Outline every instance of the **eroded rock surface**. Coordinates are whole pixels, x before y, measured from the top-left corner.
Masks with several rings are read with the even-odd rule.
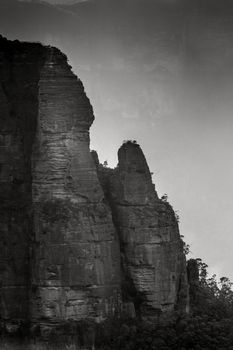
[[[121,245],[122,261],[124,276],[123,288],[125,300],[133,302],[137,311],[144,315],[152,316],[161,311],[169,311],[176,309],[186,310],[188,305],[188,286],[186,274],[186,263],[183,251],[183,243],[180,237],[177,220],[174,211],[168,202],[159,199],[151,179],[151,175],[144,155],[139,145],[133,142],[126,142],[118,151],[119,162],[117,168],[113,170],[98,166],[100,179],[112,208],[114,223],[118,230]]]
[[[89,151],[89,128],[94,119],[91,105],[85,94],[81,81],[72,73],[65,56],[57,49],[36,44],[9,42],[1,37],[0,54],[1,82],[0,86],[1,112],[1,162],[0,188],[1,222],[0,276],[1,286],[1,317],[5,319],[21,319],[30,318],[36,321],[44,320],[55,321],[71,318],[77,319],[90,317],[101,318],[112,314],[120,302],[120,255],[118,239],[112,220],[110,208],[104,203],[104,195],[98,180],[95,166]]]
[[[177,222],[173,210],[169,204],[159,199],[151,180],[151,175],[144,156],[139,146],[134,143],[124,144],[119,151],[119,163],[117,169],[105,168],[99,164],[97,154],[91,155],[89,147],[89,129],[94,119],[92,108],[80,80],[72,72],[65,55],[55,48],[29,43],[12,42],[0,37],[0,248],[0,313],[3,320],[29,320],[36,323],[55,324],[63,320],[92,318],[97,321],[122,311],[122,298],[125,311],[131,316],[139,313],[143,316],[152,316],[164,310],[185,309],[187,305],[187,288],[185,260]]]
[[[33,229],[31,185],[32,181],[31,170],[31,151],[35,136],[38,114],[38,87],[39,73],[44,61],[45,49],[39,44],[31,44],[15,42],[9,42],[5,39],[0,37],[0,314],[3,319],[27,318],[29,314],[30,270],[30,250]]]

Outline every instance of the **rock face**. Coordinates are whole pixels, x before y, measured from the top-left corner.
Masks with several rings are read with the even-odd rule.
[[[32,211],[32,199],[31,186],[32,182],[31,169],[31,151],[35,136],[38,114],[38,90],[39,73],[45,57],[45,50],[40,44],[22,44],[18,42],[11,43],[0,37],[0,298],[0,316],[6,319],[27,318],[29,313],[30,273],[30,254],[33,222]]]
[[[109,171],[99,165],[99,176],[112,208],[114,222],[119,234],[121,246],[124,279],[123,288],[126,301],[132,300],[137,311],[144,316],[152,316],[161,311],[170,311],[176,309],[187,310],[188,302],[188,286],[186,274],[186,263],[183,251],[183,243],[180,237],[177,220],[174,211],[168,202],[159,199],[151,179],[151,175],[144,155],[139,145],[133,142],[126,142],[118,151],[119,164],[115,170]]]
[[[89,150],[89,129],[94,119],[91,105],[84,92],[83,85],[70,70],[65,56],[56,49],[48,47],[45,61],[40,73],[39,88],[39,107],[38,124],[32,156],[33,161],[32,172],[32,198],[34,210],[34,229],[35,237],[32,282],[36,289],[33,312],[33,316],[59,319],[95,317],[104,317],[113,313],[118,306],[118,300],[120,296],[120,257],[118,237],[112,222],[110,208],[104,204],[104,195],[98,180],[95,166]]]
[[[36,321],[44,319],[55,321],[71,318],[79,319],[89,317],[100,318],[113,313],[118,306],[120,299],[120,254],[118,238],[112,220],[110,208],[104,203],[104,195],[98,180],[95,166],[89,150],[89,128],[94,119],[92,108],[81,83],[72,72],[64,55],[57,49],[40,45],[12,43],[1,39],[1,111],[1,239],[0,262],[1,284],[1,314],[3,318],[23,318],[28,317]]]
[[[89,148],[89,129],[94,119],[92,108],[80,80],[73,74],[65,56],[58,49],[37,44],[10,42],[1,37],[0,42],[0,243],[0,313],[3,320],[30,320],[37,323],[45,322],[56,323],[62,320],[91,318],[100,320],[122,310],[122,303],[132,315],[135,311],[149,317],[160,310],[185,309],[187,302],[187,288],[185,260],[177,222],[171,206],[158,199],[145,158],[139,146],[131,143],[122,146],[119,151],[119,164],[116,170],[107,169],[98,164],[97,155],[94,161]]]

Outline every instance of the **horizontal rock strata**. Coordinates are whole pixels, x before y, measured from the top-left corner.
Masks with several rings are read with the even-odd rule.
[[[12,42],[0,37],[0,313],[3,320],[9,322],[28,320],[35,323],[52,325],[70,319],[78,320],[90,318],[98,321],[122,311],[122,305],[127,315],[134,316],[135,312],[144,316],[153,316],[164,310],[185,309],[187,305],[187,288],[185,260],[177,222],[173,210],[169,204],[159,199],[151,180],[151,175],[144,156],[139,146],[131,142],[124,144],[119,151],[119,165],[114,171],[99,164],[97,154],[91,155],[89,147],[89,129],[94,119],[92,108],[80,80],[72,72],[65,55],[55,48],[29,43]]]
[[[92,108],[81,83],[72,72],[65,56],[57,49],[36,44],[8,42],[1,37],[1,83],[0,87],[1,111],[1,230],[0,272],[1,284],[1,316],[6,319],[22,319],[29,318],[38,322],[43,319],[52,322],[70,318],[79,319],[90,317],[100,319],[114,313],[120,302],[120,255],[118,238],[112,220],[110,209],[104,202],[104,195],[98,180],[95,166],[89,151],[89,128],[94,119]]]
[[[126,301],[132,300],[139,314],[152,316],[161,311],[169,311],[176,309],[186,310],[188,302],[188,295],[185,257],[183,251],[183,243],[180,237],[177,220],[174,212],[169,203],[159,199],[151,179],[151,175],[143,153],[139,145],[133,142],[126,142],[118,151],[119,162],[117,168],[113,170],[107,169],[99,165],[99,176],[112,208],[114,223],[118,230],[121,245],[122,261],[124,272],[124,279],[123,288]]]
[[[89,129],[94,119],[91,105],[85,94],[81,81],[76,78],[67,64],[66,57],[54,48],[48,48],[46,60],[41,71],[39,83],[39,112],[36,138],[33,149],[32,196],[34,208],[34,225],[35,237],[34,248],[33,284],[36,288],[33,315],[51,318],[71,318],[80,319],[90,317],[100,318],[113,313],[117,306],[120,295],[120,257],[118,240],[112,221],[110,210],[104,203],[104,195],[98,180],[95,167],[89,149]]]

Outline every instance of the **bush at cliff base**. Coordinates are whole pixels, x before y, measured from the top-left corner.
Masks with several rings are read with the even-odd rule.
[[[228,278],[222,277],[218,283],[215,274],[208,279],[207,265],[200,260],[202,259],[196,259],[199,271],[199,277],[198,282],[190,285],[190,306],[191,310],[189,315],[174,313],[173,317],[156,325],[138,320],[114,320],[110,323],[100,325],[96,337],[96,344],[98,349],[105,350],[174,350],[183,350],[187,349],[200,350],[207,350],[211,349],[220,350],[233,350],[233,297],[232,284]]]
[[[155,326],[137,321],[129,320],[117,325],[113,323],[111,330],[109,324],[101,326],[105,328],[105,336],[100,330],[97,336],[96,343],[97,349],[106,350],[167,350],[171,349],[178,350],[193,349],[197,350],[204,349],[211,349],[222,350],[233,349],[233,318],[219,320],[211,319],[207,316],[194,316],[192,317],[175,315],[171,321],[165,325]]]

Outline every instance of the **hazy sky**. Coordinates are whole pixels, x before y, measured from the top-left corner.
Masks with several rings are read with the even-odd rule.
[[[11,1],[0,1],[0,32],[11,39],[36,40],[57,46],[66,53],[75,73],[81,78],[94,109],[96,119],[91,129],[92,147],[97,150],[102,161],[107,160],[110,165],[115,166],[117,150],[124,139],[136,139],[141,145],[149,164],[157,190],[160,196],[166,192],[171,203],[180,216],[180,230],[191,247],[192,257],[201,257],[210,267],[210,272],[229,276],[233,281],[233,214],[233,164],[232,159],[233,139],[232,135],[233,119],[233,13],[230,0],[93,0],[63,9],[42,5]]]

